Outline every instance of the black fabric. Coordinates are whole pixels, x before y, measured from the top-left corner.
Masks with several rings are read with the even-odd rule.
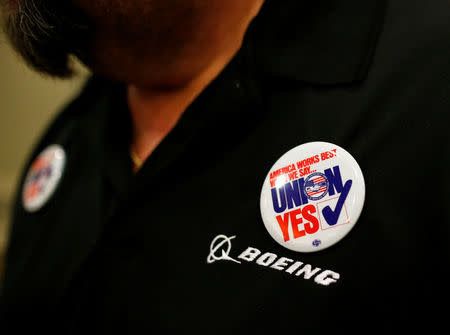
[[[278,1],[270,0],[264,4],[264,8],[255,21],[252,28],[255,28],[254,42],[257,56],[255,62],[260,72],[268,76],[288,78],[320,84],[331,84],[344,83],[363,79],[367,73],[371,61],[378,36],[384,22],[384,18],[387,0],[371,1],[345,0],[309,1],[284,0],[282,6]]]
[[[214,82],[198,98],[134,177],[128,155],[131,127],[123,85],[95,77],[50,128],[34,152],[30,161],[47,146],[56,142],[65,148],[69,160],[61,182],[51,200],[37,213],[27,213],[17,197],[2,296],[2,320],[11,332],[30,327],[63,333],[198,333],[202,334],[308,332],[385,333],[438,330],[446,321],[446,308],[440,306],[448,297],[450,215],[448,188],[449,141],[447,127],[450,102],[450,37],[449,5],[447,1],[360,1],[321,1],[313,3],[268,1],[246,36],[242,49]],[[277,244],[266,231],[260,216],[259,198],[263,181],[274,162],[289,149],[311,141],[329,141],[349,151],[359,163],[366,181],[366,199],[362,215],[351,233],[331,248],[312,254],[295,253]],[[252,262],[207,262],[212,240],[222,234],[232,238],[230,256],[235,258],[249,246],[316,267],[338,272],[341,278],[329,286]]]

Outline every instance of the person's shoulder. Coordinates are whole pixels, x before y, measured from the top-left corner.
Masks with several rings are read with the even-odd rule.
[[[404,1],[400,0],[388,0],[385,16],[369,75],[369,82],[377,88],[376,92],[385,92],[390,96],[394,96],[398,99],[404,98],[409,106],[426,104],[431,110],[441,111],[449,106],[448,91],[450,84],[450,1],[442,0],[429,1],[421,0]]]
[[[387,0],[386,4],[387,16],[386,18],[387,22],[392,21],[396,21],[404,23],[409,23],[409,26],[404,26],[404,30],[414,32],[410,30],[418,27],[425,28],[427,27],[431,29],[440,27],[449,29],[450,25],[449,14],[450,6],[450,2],[446,0],[435,0],[431,2],[424,0],[412,0],[408,1],[398,0]],[[442,29],[438,29],[437,31],[442,31]]]
[[[64,147],[79,140],[80,129],[92,123],[102,112],[106,108],[105,104],[111,97],[117,84],[96,75],[89,77],[79,92],[53,119],[42,133],[31,149],[26,158],[24,166],[22,168],[20,179],[20,184],[23,184],[25,176],[31,165],[40,153],[50,146],[57,145]],[[16,197],[20,195],[17,192]]]
[[[111,92],[113,83],[103,78],[94,75],[88,78],[77,95],[70,101],[66,105],[55,117],[47,127],[37,144],[34,151],[38,151],[41,147],[53,139],[58,138],[60,134],[65,134],[66,137],[75,125],[87,115],[92,114],[94,109],[98,108],[98,105],[101,104],[102,99]]]
[[[404,62],[417,60],[423,63],[428,63],[436,61],[450,62],[450,1],[444,0],[427,1],[425,0],[413,0],[409,1],[397,0],[387,0],[386,13],[380,39],[379,48],[381,51],[386,50],[392,50],[385,53],[393,59],[398,58]]]

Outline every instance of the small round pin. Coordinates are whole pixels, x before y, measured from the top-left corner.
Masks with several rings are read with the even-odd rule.
[[[363,174],[356,160],[344,149],[336,145],[325,142],[311,142],[295,147],[283,155],[271,168],[263,184],[260,201],[261,214],[265,226],[272,238],[281,245],[291,250],[301,252],[313,252],[325,249],[337,243],[349,233],[356,223],[362,211],[365,197],[365,184]]]
[[[28,171],[23,185],[22,198],[23,207],[29,212],[33,212],[37,211],[44,206],[54,193],[59,183],[62,176],[66,161],[66,155],[64,149],[59,145],[55,144],[48,147],[38,155],[31,165]]]

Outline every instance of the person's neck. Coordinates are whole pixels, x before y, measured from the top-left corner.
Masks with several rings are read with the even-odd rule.
[[[240,45],[230,52],[218,57],[203,71],[196,76],[186,86],[175,89],[165,89],[145,88],[132,85],[128,85],[127,92],[127,98],[133,124],[133,132],[131,149],[134,153],[141,161],[145,161],[173,128],[187,108],[200,94],[220,73],[231,60],[239,49]]]
[[[133,156],[142,162],[146,160],[161,142],[174,127],[186,109],[200,94],[220,73],[224,69],[241,47],[245,33],[251,21],[259,13],[264,0],[253,0],[251,8],[244,6],[246,11],[243,15],[238,27],[234,26],[233,32],[237,35],[231,36],[229,30],[224,30],[225,36],[217,37],[218,42],[228,41],[228,46],[217,48],[217,53],[210,63],[205,65],[204,69],[191,76],[191,80],[185,81],[189,84],[173,89],[164,89],[152,87],[144,87],[137,85],[129,84],[127,91],[128,104],[133,124],[133,132],[131,148],[134,154]],[[203,52],[212,47],[208,41],[208,45],[198,47],[199,52]],[[179,63],[189,67],[189,59],[184,59]]]

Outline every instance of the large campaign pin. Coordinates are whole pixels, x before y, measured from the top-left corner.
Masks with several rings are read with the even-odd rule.
[[[365,185],[362,171],[354,158],[342,148],[334,144],[323,142],[312,142],[295,147],[283,155],[271,168],[264,182],[261,194],[260,205],[261,213],[264,224],[270,235],[281,245],[291,250],[301,252],[313,252],[325,249],[335,244],[347,235],[354,226],[360,215],[363,207],[365,196]]]
[[[41,152],[31,165],[26,176],[23,189],[22,196],[23,207],[30,212],[34,212],[40,209],[50,198],[53,194],[61,178],[65,165],[66,157],[64,149],[59,145],[51,145]]]

